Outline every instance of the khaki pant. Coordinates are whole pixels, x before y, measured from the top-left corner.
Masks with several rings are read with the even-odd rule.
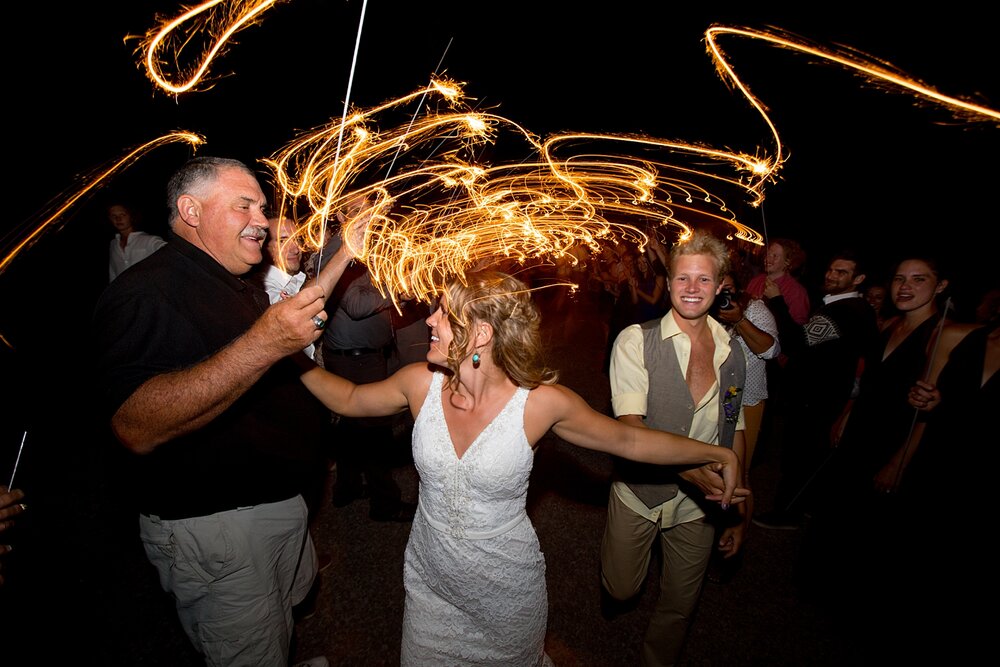
[[[179,520],[163,520],[154,516],[140,515],[140,533],[148,559],[157,569],[161,586],[175,598],[179,619],[187,635],[210,667],[287,667],[293,628],[291,607],[305,598],[316,575],[316,555],[307,527],[307,507],[301,495],[288,500]]]
[[[674,664],[679,656],[690,622],[690,618],[699,597],[714,542],[715,529],[704,518],[666,528],[636,514],[622,503],[613,488],[610,493],[607,521],[601,547],[602,583],[611,596],[620,600],[628,600],[639,592],[646,578],[652,553],[652,543],[658,536],[661,551],[660,594],[648,627],[641,656],[641,664],[645,667],[659,667]]]

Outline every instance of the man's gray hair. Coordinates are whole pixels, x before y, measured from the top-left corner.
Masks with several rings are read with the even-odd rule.
[[[205,156],[191,159],[179,168],[171,177],[167,186],[168,223],[172,229],[181,216],[177,206],[177,199],[184,194],[198,194],[204,185],[213,182],[217,177],[220,170],[226,168],[238,168],[255,177],[254,172],[244,163],[235,159]]]

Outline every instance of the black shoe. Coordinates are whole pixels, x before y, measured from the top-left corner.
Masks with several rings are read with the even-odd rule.
[[[403,523],[412,521],[415,515],[417,507],[416,503],[411,503],[401,502],[398,506],[393,509],[387,511],[383,510],[371,510],[369,514],[370,519],[374,521],[385,522],[398,522]]]
[[[755,516],[752,520],[752,524],[762,528],[776,530],[797,530],[800,526],[800,517],[786,512],[774,511]]]

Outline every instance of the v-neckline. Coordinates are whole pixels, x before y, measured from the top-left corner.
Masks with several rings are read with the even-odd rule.
[[[465,457],[472,451],[482,437],[497,420],[507,409],[519,392],[520,388],[517,386],[512,394],[476,435],[462,454],[460,455],[455,444],[444,406],[444,395],[445,387],[442,386],[439,397],[442,414],[444,421],[449,443],[453,454],[459,462],[464,461]]]

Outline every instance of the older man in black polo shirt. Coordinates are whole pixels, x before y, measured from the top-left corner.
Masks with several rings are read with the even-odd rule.
[[[300,493],[303,478],[322,461],[320,435],[326,411],[300,384],[302,350],[317,339],[326,321],[324,289],[313,285],[270,307],[264,291],[240,278],[262,259],[261,246],[268,227],[265,197],[253,172],[239,161],[217,158],[195,158],[178,170],[167,185],[172,237],[166,247],[112,283],[99,300],[94,318],[101,378],[115,435],[132,453],[142,541],[164,589],[173,594],[182,626],[208,664],[287,667],[293,626],[291,607],[308,593],[316,572],[316,556],[307,528],[307,507]]]

